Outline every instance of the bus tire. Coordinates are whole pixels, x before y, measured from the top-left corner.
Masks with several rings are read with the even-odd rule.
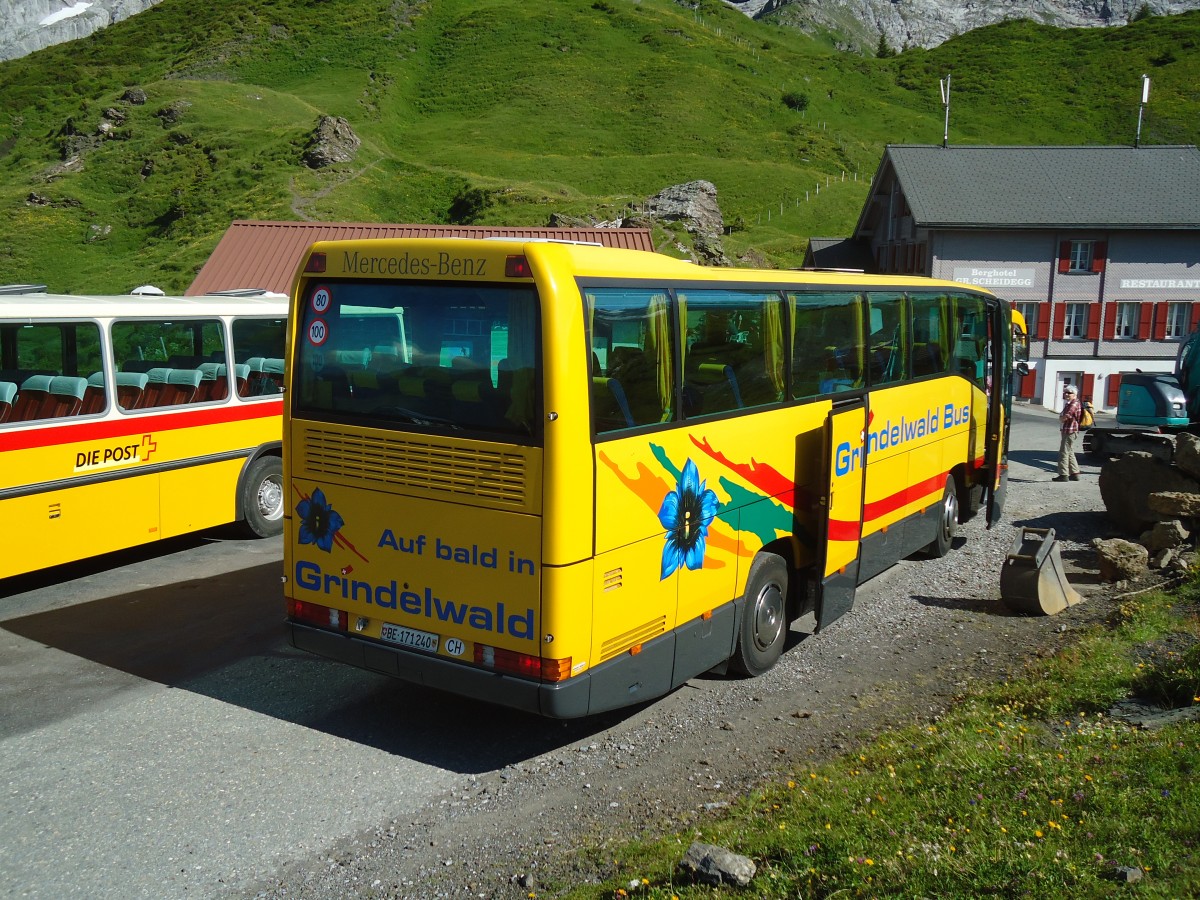
[[[264,538],[282,534],[284,508],[282,462],[279,456],[261,456],[250,465],[242,482],[243,529],[248,535]]]
[[[788,565],[781,556],[771,553],[759,553],[754,559],[748,577],[737,640],[731,666],[735,671],[748,676],[758,676],[772,668],[782,654],[788,630],[787,608],[788,592]]]
[[[953,476],[947,476],[944,493],[937,512],[937,529],[935,538],[926,548],[927,554],[933,558],[941,558],[947,555],[953,546],[953,542],[958,530],[959,514],[959,506],[957,489]]]

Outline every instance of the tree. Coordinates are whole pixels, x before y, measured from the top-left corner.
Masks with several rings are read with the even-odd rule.
[[[1153,12],[1148,3],[1144,3],[1130,19],[1131,22],[1144,20],[1153,17]]]
[[[881,33],[876,51],[877,58],[890,58],[896,56],[896,52],[889,44],[885,34]]]

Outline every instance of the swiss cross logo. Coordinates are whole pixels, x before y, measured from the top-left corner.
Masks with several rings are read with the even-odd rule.
[[[142,435],[141,450],[139,454],[141,461],[149,461],[151,455],[157,448],[157,443],[152,440],[152,435],[148,434]]]

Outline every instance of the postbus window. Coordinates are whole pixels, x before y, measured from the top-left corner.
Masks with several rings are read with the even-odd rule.
[[[256,396],[282,393],[283,388],[286,324],[283,318],[237,318],[232,323],[233,356],[236,389],[241,396]]]
[[[787,299],[792,321],[792,351],[791,392],[794,399],[802,399],[864,388],[865,348],[863,343],[865,300],[862,296],[851,293],[815,293],[788,293]]]
[[[903,294],[881,293],[868,294],[869,319],[868,324],[868,382],[873,387],[900,382],[908,378],[908,320],[905,310],[905,298]]]
[[[910,294],[912,349],[911,373],[913,378],[946,373],[957,338],[955,331],[954,300],[947,294]]]
[[[144,321],[121,321],[113,324],[112,330],[118,406],[126,410],[170,406],[220,399],[211,396],[206,377],[209,365],[218,366],[226,363],[222,323],[215,320]]]
[[[684,413],[688,418],[778,402],[783,398],[785,385],[782,305],[780,296],[775,293],[703,289],[678,293],[681,315],[686,315],[683,397]]]
[[[671,421],[674,392],[673,344],[669,303],[666,293],[649,289],[620,289],[599,288],[586,292],[591,327],[590,344],[592,348],[592,408],[596,433],[603,433]]]
[[[76,323],[41,323],[5,325],[0,333],[0,400],[3,404],[1,421],[24,421],[99,413],[105,409],[105,384],[101,356],[99,327],[91,322]]]

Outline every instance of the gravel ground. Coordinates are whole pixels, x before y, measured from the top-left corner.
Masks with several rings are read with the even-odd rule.
[[[972,681],[1004,679],[1036,655],[1051,654],[1083,626],[1107,616],[1117,597],[1112,587],[1098,584],[1089,540],[1115,533],[1103,514],[1094,466],[1086,465],[1080,483],[1051,484],[1055,422],[1038,408],[1019,417],[1014,436],[1028,432],[1032,448],[1013,451],[1006,523],[987,531],[978,517],[960,531],[959,546],[944,559],[901,563],[860,589],[853,612],[816,636],[793,629],[792,644],[774,670],[753,681],[705,676],[646,708],[585,723],[553,723],[565,735],[555,750],[497,771],[469,776],[417,819],[384,823],[240,896],[271,898],[487,898],[550,897],[559,885],[593,882],[609,874],[604,848],[633,837],[692,832],[739,795],[811,763],[829,759],[888,726],[935,720]],[[1067,573],[1088,601],[1053,617],[1023,617],[1010,612],[999,598],[999,572],[1015,535],[1012,524],[1055,528]]]

